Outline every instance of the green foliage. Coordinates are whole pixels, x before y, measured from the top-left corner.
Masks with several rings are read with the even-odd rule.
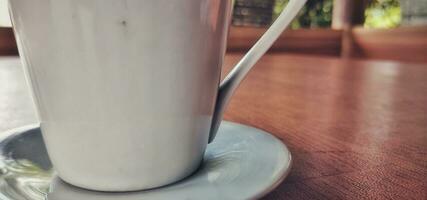
[[[333,0],[309,0],[304,7],[299,13],[297,18],[292,22],[291,27],[292,29],[305,28],[331,27],[332,17]],[[276,0],[274,11],[274,18],[276,18],[281,12],[286,4],[287,4],[289,0]]]
[[[368,7],[365,11],[365,21],[364,26],[368,28],[393,28],[399,26],[401,21],[401,10],[399,0],[374,0],[369,3]]]

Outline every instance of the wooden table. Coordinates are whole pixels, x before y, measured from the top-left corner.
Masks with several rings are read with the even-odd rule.
[[[251,73],[238,90],[229,107],[225,119],[250,125],[273,133],[288,145],[293,155],[294,165],[289,177],[275,190],[264,198],[268,200],[273,199],[427,199],[427,65],[393,62],[341,60],[333,58],[295,56],[275,54],[265,56]],[[35,122],[34,110],[30,101],[18,58],[4,58],[0,59],[0,131]],[[241,54],[227,55],[225,71],[229,71],[232,65],[237,62]]]

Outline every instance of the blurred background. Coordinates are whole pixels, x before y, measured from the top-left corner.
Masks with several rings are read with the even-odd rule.
[[[291,28],[284,33],[271,49],[270,54],[275,52],[323,56],[348,57],[366,59],[397,60],[415,62],[427,62],[427,0],[308,0],[307,4],[292,23]],[[228,48],[228,52],[243,52],[248,50],[282,11],[288,0],[234,0],[234,10]],[[7,10],[7,0],[0,0],[0,54],[17,54],[16,47]]]

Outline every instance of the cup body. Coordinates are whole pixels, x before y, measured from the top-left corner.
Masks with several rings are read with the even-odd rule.
[[[15,33],[25,72],[32,91],[49,156],[58,175],[67,182],[83,188],[104,191],[128,191],[154,188],[175,182],[189,175],[196,170],[202,160],[206,148],[217,93],[231,12],[231,1],[227,0],[76,0],[11,0],[9,4]]]

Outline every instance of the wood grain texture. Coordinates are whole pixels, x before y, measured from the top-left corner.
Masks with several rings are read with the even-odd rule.
[[[427,66],[423,64],[412,64],[397,62],[359,61],[320,57],[297,56],[278,54],[264,56],[237,91],[226,113],[225,119],[253,126],[271,132],[287,144],[292,153],[294,161],[290,175],[279,187],[264,198],[266,200],[295,199],[427,199]],[[18,58],[0,58],[0,131],[36,121]],[[227,55],[225,62],[224,75],[237,62],[241,54]]]
[[[273,133],[287,144],[293,154],[294,162],[290,175],[279,187],[264,199],[270,200],[277,199],[427,199],[427,66],[423,64],[408,64],[395,62],[358,61],[298,56],[270,55],[263,58],[242,84],[233,98],[226,114],[225,119],[250,125]],[[241,55],[230,55],[226,61],[226,71],[239,59]]]

